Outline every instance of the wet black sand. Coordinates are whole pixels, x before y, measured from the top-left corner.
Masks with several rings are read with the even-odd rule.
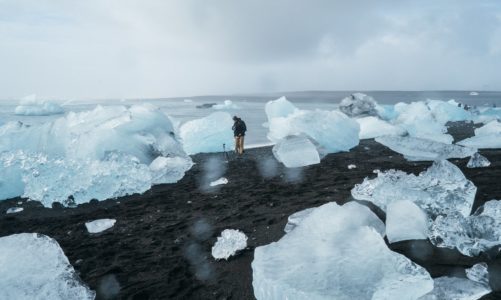
[[[22,199],[14,199],[0,202],[0,212],[22,201],[25,210],[17,214],[0,214],[0,236],[24,232],[36,232],[45,234],[56,239],[82,279],[93,289],[98,291],[98,299],[253,299],[251,262],[254,248],[281,239],[288,216],[296,211],[334,201],[341,203],[351,200],[350,189],[368,176],[372,178],[374,169],[386,170],[393,168],[417,174],[430,166],[430,162],[407,162],[402,156],[371,140],[365,140],[349,152],[329,155],[322,160],[321,164],[305,168],[299,172],[289,172],[280,166],[274,172],[271,148],[249,149],[242,158],[230,157],[229,163],[224,163],[224,154],[208,154],[194,156],[195,165],[179,183],[156,186],[144,194],[91,203],[72,208],[55,207],[48,209]],[[393,250],[403,253],[426,268],[434,276],[451,275],[464,276],[464,269],[482,261],[489,262],[492,287],[501,291],[501,279],[495,274],[501,274],[501,256],[494,250],[475,258],[465,257],[455,250],[435,248],[427,241],[399,242],[390,246]],[[452,160],[478,188],[473,210],[490,199],[501,199],[501,150],[479,151],[493,163],[489,168],[466,169],[468,159]],[[240,229],[249,237],[247,249],[227,261],[214,261],[210,253],[211,248],[220,232],[227,228]],[[83,223],[100,218],[115,218],[117,222],[113,228],[100,234],[88,234]],[[204,188],[208,171],[224,174],[229,183],[216,189]],[[471,126],[456,124],[449,131],[458,139],[470,136],[474,130]],[[501,294],[491,293],[486,299],[501,299]],[[354,164],[358,167],[348,171],[348,164]],[[378,213],[383,220],[385,214]]]

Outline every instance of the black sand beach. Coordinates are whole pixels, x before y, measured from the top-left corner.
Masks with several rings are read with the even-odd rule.
[[[289,215],[300,210],[333,201],[341,204],[351,200],[350,189],[365,178],[375,176],[373,170],[397,169],[417,174],[430,166],[432,162],[408,162],[402,156],[371,140],[364,140],[350,152],[327,155],[320,164],[305,168],[299,172],[291,172],[280,166],[275,170],[270,147],[247,150],[242,158],[230,157],[230,163],[224,163],[224,154],[203,154],[192,157],[197,164],[177,184],[159,185],[142,195],[136,195],[100,202],[96,201],[73,208],[55,207],[49,210],[37,203],[18,198],[0,202],[0,211],[4,211],[22,201],[23,212],[15,214],[0,214],[0,236],[26,232],[35,232],[45,234],[57,240],[84,282],[98,292],[98,299],[253,299],[251,264],[255,247],[279,240],[284,234],[283,229]],[[464,269],[482,261],[489,262],[490,282],[493,289],[501,291],[501,257],[495,250],[474,258],[464,256],[455,250],[434,248],[428,241],[408,241],[390,245],[391,249],[406,255],[426,268],[433,277],[448,275],[464,276]],[[501,150],[479,151],[492,162],[489,168],[466,169],[468,159],[452,160],[478,188],[473,210],[489,200],[501,198]],[[242,230],[249,237],[247,249],[226,261],[215,261],[210,254],[211,248],[220,232],[228,228]],[[113,228],[99,234],[89,234],[83,223],[102,218],[113,218],[118,220]],[[452,124],[450,131],[458,140],[472,135],[473,127],[462,124]],[[228,184],[211,189],[205,188],[207,182],[221,174],[228,178]],[[501,299],[501,293],[492,293],[484,299]],[[216,174],[211,179],[206,176],[208,170]],[[349,170],[348,164],[355,164],[357,168]],[[384,219],[384,213],[377,211],[378,215]]]

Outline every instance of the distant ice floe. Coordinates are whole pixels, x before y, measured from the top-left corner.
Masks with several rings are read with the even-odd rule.
[[[339,110],[345,114],[350,117],[369,116],[376,116],[377,112],[376,108],[377,104],[375,100],[372,97],[362,93],[355,93],[343,99],[342,99],[339,105]]]
[[[219,236],[216,242],[212,248],[212,255],[216,260],[221,259],[227,260],[231,256],[235,255],[237,251],[245,249],[247,246],[247,236],[242,232],[238,230],[230,229],[226,229],[222,231],[220,238]]]
[[[212,108],[219,110],[233,110],[240,109],[240,107],[232,102],[231,100],[223,100],[225,101],[221,104],[217,104],[212,106]]]
[[[428,239],[428,218],[425,212],[424,212],[414,203],[408,200],[403,200],[401,201],[396,201],[392,202],[387,206],[386,217],[386,234],[390,243],[398,242],[398,241]]]
[[[474,168],[487,167],[491,164],[489,160],[483,156],[478,153],[475,153],[470,159],[467,164],[467,167],[470,168]]]
[[[6,214],[10,214],[22,212],[25,209],[21,207],[12,207],[6,210]]]
[[[69,206],[90,201],[92,199],[102,200],[147,191],[152,184],[174,182],[180,179],[191,164],[191,160],[184,151],[171,122],[167,116],[153,106],[145,104],[128,107],[121,106],[97,107],[92,110],[78,113],[70,112],[65,116],[38,126],[27,126],[19,122],[10,122],[0,127],[0,199],[22,196],[41,202],[44,206],[49,207],[56,201]],[[171,164],[160,158],[150,167],[157,157],[169,158],[169,162],[178,161]]]
[[[477,188],[471,181],[467,180],[459,168],[446,160],[435,161],[431,167],[417,176],[393,169],[383,172],[379,172],[377,177],[373,179],[366,178],[361,184],[355,185],[351,192],[352,196],[356,199],[361,200],[371,201],[385,211],[390,204],[398,200],[409,200],[425,211],[430,217],[434,217],[438,215],[458,213],[466,217],[470,214]]]
[[[427,139],[407,136],[384,136],[374,139],[379,143],[404,156],[408,161],[429,161],[453,158],[463,158],[474,155],[477,151],[477,149],[452,144],[448,144]]]
[[[209,186],[213,187],[216,186],[220,185],[224,185],[228,183],[228,179],[224,177],[222,177],[214,181],[210,182]]]
[[[302,167],[306,166],[320,163],[320,156],[315,145],[305,136],[289,136],[282,139],[275,144],[272,151],[276,159],[284,164],[286,167],[291,168]]]
[[[181,125],[180,130],[180,135],[184,146],[184,150],[190,155],[200,153],[223,152],[223,144],[231,148],[234,143],[233,131],[232,130],[233,123],[232,116],[226,112],[215,112],[206,117],[189,121]]]
[[[33,233],[23,233],[2,237],[0,239],[0,253],[2,254],[0,258],[0,299],[14,299],[19,300],[46,299],[50,300],[61,299],[90,300],[95,298],[95,292],[91,290],[79,279],[60,246],[55,240],[44,235]]]
[[[480,94],[477,92],[473,91],[468,94],[471,96],[477,96]]]
[[[301,110],[297,108],[284,97],[266,103],[265,109],[268,119],[268,129],[269,127],[268,139],[276,143],[291,136],[298,136],[303,135],[314,141],[315,145],[321,153],[334,153],[342,151],[347,151],[359,144],[359,126],[357,122],[349,118],[339,111],[333,111],[317,110],[313,111],[307,110]],[[311,145],[305,142],[304,145],[311,149]]]
[[[417,265],[402,255],[389,250],[383,239],[385,229],[381,220],[366,207],[355,202],[350,202],[341,206],[331,203],[309,210],[296,219],[294,228],[288,228],[288,233],[277,242],[256,248],[252,264],[254,296],[259,300],[264,299],[416,299],[433,290],[433,280],[425,269]]]
[[[86,222],[85,225],[89,233],[99,233],[113,227],[116,222],[116,219],[100,219],[89,222]]]
[[[489,293],[492,290],[487,286],[465,278],[451,277],[444,277],[433,278],[433,283],[434,287],[432,291],[419,299],[420,300],[476,300]]]
[[[64,113],[64,109],[58,104],[50,101],[42,100],[37,99],[35,95],[31,95],[22,99],[20,102],[20,105],[15,108],[15,115],[36,116],[44,116]]]
[[[494,120],[479,128],[475,129],[475,136],[466,139],[458,142],[458,144],[470,147],[474,147],[479,149],[492,148],[501,148],[501,122]]]
[[[451,212],[446,215],[439,215],[432,224],[430,228],[430,239],[432,243],[439,247],[456,248],[465,255],[472,256],[476,256],[481,252],[489,249],[495,246],[501,245],[501,201],[497,200],[492,200],[487,202],[471,216],[465,216],[457,212]]]

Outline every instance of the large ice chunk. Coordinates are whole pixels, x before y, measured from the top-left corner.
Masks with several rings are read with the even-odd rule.
[[[223,143],[228,147],[234,143],[232,130],[233,122],[231,115],[226,112],[215,112],[206,117],[186,122],[180,128],[180,133],[186,153],[190,154],[214,152],[223,152]]]
[[[293,214],[288,217],[288,221],[284,229],[284,233],[288,233],[293,230],[296,226],[302,222],[304,218],[308,216],[311,212],[312,212],[317,208],[309,208],[300,211]]]
[[[152,183],[155,184],[174,183],[178,181],[183,178],[185,173],[193,166],[193,161],[188,157],[166,157],[160,156],[153,160],[149,166],[152,178]]]
[[[492,121],[487,124],[479,128],[475,129],[475,136],[466,139],[458,142],[458,144],[471,147],[475,147],[480,149],[489,148],[501,148],[501,123],[497,121]]]
[[[235,255],[237,251],[245,249],[247,246],[247,236],[242,232],[238,230],[230,229],[226,229],[222,231],[221,236],[217,238],[216,244],[212,247],[212,256],[216,259],[223,259],[227,260],[231,256]]]
[[[496,200],[492,200],[487,202],[472,215],[466,217],[458,213],[450,213],[446,215],[441,215],[436,218],[430,229],[430,239],[432,243],[440,247],[456,248],[462,253],[469,256],[475,256],[484,251],[501,244],[501,201]]]
[[[38,116],[44,116],[49,115],[60,114],[64,113],[64,109],[58,104],[50,101],[42,100],[37,99],[35,95],[31,95],[22,99],[20,102],[20,105],[15,108],[15,115]]]
[[[116,219],[99,219],[94,221],[86,222],[85,225],[89,233],[99,233],[108,229],[114,226]]]
[[[384,224],[366,207],[355,202],[350,202],[342,206],[332,203],[325,204],[306,214],[293,230],[288,233],[277,242],[256,248],[252,264],[254,296],[258,299],[402,299],[415,299],[433,289],[433,282],[426,270],[415,264],[405,257],[389,250],[382,237],[384,233]]]
[[[434,279],[434,286],[433,291],[418,299],[421,300],[476,300],[487,294],[491,291],[489,287],[479,283],[469,280],[465,278],[451,277],[440,277]]]
[[[365,94],[361,93],[355,93],[343,99],[342,100],[339,105],[339,110],[347,115],[351,117],[362,116],[373,116],[377,115],[376,107],[377,103],[373,98]]]
[[[409,161],[428,161],[452,158],[464,158],[473,155],[477,151],[476,149],[452,144],[447,144],[431,140],[407,136],[384,136],[378,137],[375,140],[394,151],[403,155]]]
[[[407,240],[412,240],[427,239],[428,235],[428,216],[415,204],[408,200],[404,200],[400,201],[391,202],[387,207],[386,218],[386,234],[390,243]]]
[[[475,131],[475,135],[477,136],[482,135],[497,134],[501,134],[501,122],[494,120],[479,128],[476,128]]]
[[[13,299],[20,300],[43,299],[52,300],[61,299],[95,299],[95,293],[88,288],[78,277],[59,245],[55,240],[44,235],[32,233],[23,233],[2,237],[0,239],[0,299]]]
[[[471,181],[467,180],[459,168],[446,160],[435,161],[431,167],[417,176],[393,169],[385,172],[379,172],[377,177],[373,179],[364,178],[363,183],[355,185],[351,192],[355,199],[371,201],[384,210],[393,202],[400,200],[408,200],[413,202],[427,213],[429,216],[434,217],[440,214],[445,214],[458,212],[464,216],[469,216],[473,204],[476,191],[476,187]]]
[[[385,121],[373,116],[365,117],[356,119],[360,126],[360,130],[359,137],[361,139],[367,139],[374,138],[387,135],[403,135],[407,132],[401,128],[391,124],[389,122]]]
[[[320,157],[318,152],[315,146],[307,137],[303,136],[290,136],[281,140],[273,147],[272,151],[276,159],[284,164],[286,167],[291,168],[301,167],[320,163]]]
[[[463,108],[458,106],[455,101],[448,101],[448,102],[437,100],[428,100],[427,105],[435,119],[441,124],[444,124],[448,122],[461,121],[465,121],[470,120],[473,118],[471,113]]]
[[[470,168],[488,167],[491,164],[489,160],[477,152],[473,155],[471,157],[467,164],[467,167]]]
[[[359,124],[338,111],[331,111],[317,110],[313,111],[307,110],[300,110],[296,108],[283,97],[277,100],[268,102],[265,108],[268,118],[268,124],[269,130],[268,137],[272,142],[277,142],[288,136],[305,134],[319,145],[325,153],[333,153],[343,151],[347,151],[359,144]]]

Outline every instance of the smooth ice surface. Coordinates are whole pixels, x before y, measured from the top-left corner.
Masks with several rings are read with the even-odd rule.
[[[21,100],[19,105],[15,109],[15,115],[36,116],[43,116],[56,114],[60,114],[64,113],[64,109],[60,105],[56,103],[44,100],[37,100],[35,95],[26,97]]]
[[[276,159],[284,164],[286,167],[291,168],[301,167],[320,163],[320,157],[318,152],[315,146],[309,139],[304,136],[289,136],[276,143],[273,148],[272,151]]]
[[[467,278],[473,281],[483,284],[488,287],[489,285],[489,281],[488,266],[486,263],[482,262],[483,263],[478,263],[473,266],[472,267],[465,270]]]
[[[235,255],[237,251],[245,249],[247,246],[247,236],[242,232],[238,230],[230,229],[226,229],[222,231],[220,238],[219,236],[216,242],[212,248],[212,255],[216,260],[221,259],[227,260],[231,256]]]
[[[143,104],[129,107],[119,106],[97,107],[93,110],[76,113],[72,112],[53,121],[34,126],[28,126],[18,122],[9,122],[0,127],[0,194],[0,200],[21,195],[41,202],[49,208],[55,200],[67,205],[86,202],[94,198],[100,200],[135,193],[141,193],[149,189],[153,183],[148,165],[157,157],[187,157],[175,134],[175,130],[169,118],[154,106]],[[185,170],[168,170],[179,173]]]
[[[390,243],[398,242],[399,241],[412,240],[427,239],[428,235],[428,216],[415,204],[408,200],[403,200],[401,201],[396,201],[391,203],[387,206],[386,217],[386,234]]]
[[[450,277],[440,277],[434,279],[434,286],[433,291],[427,294],[423,297],[419,298],[419,300],[476,300],[483,296],[491,291],[490,288],[484,285],[464,278]]]
[[[180,135],[184,146],[184,150],[190,155],[198,153],[223,152],[223,144],[225,144],[227,149],[232,149],[234,144],[234,140],[232,128],[233,124],[232,116],[226,112],[215,112],[206,117],[186,122],[180,128]]]
[[[25,209],[21,207],[12,207],[6,210],[6,214],[9,214],[21,212]]]
[[[377,172],[378,176],[372,179],[365,178],[363,183],[355,185],[351,192],[354,199],[371,201],[382,209],[386,211],[388,205],[399,200],[408,200],[413,202],[422,209],[430,216],[433,217],[438,215],[458,212],[464,216],[469,216],[474,200],[475,194],[477,189],[471,181],[467,180],[459,168],[446,160],[435,161],[431,167],[417,176],[393,169],[383,172]]]
[[[356,121],[360,124],[360,128],[359,139],[367,139],[374,138],[387,135],[403,135],[407,132],[405,130],[394,125],[388,122],[373,116],[367,116],[369,117],[357,118]]]
[[[317,208],[310,208],[299,211],[293,214],[288,217],[288,221],[284,229],[284,233],[288,233],[294,229],[298,224],[302,222],[305,217],[306,217],[316,209]]]
[[[85,225],[89,233],[98,233],[106,230],[114,226],[114,225],[116,221],[115,219],[100,219],[89,222],[86,222]]]
[[[153,160],[149,166],[152,178],[152,183],[155,184],[174,183],[178,181],[183,178],[185,173],[194,165],[190,157],[166,157],[160,156]]]
[[[480,149],[489,148],[501,148],[501,123],[496,120],[490,122],[482,127],[475,129],[475,136],[466,139],[458,142],[458,144],[471,147],[475,147]]]
[[[359,144],[359,133],[360,129],[358,123],[339,111],[314,110],[299,110],[291,103],[283,97],[280,99],[268,102],[265,106],[265,110],[268,118],[268,126],[269,130],[268,137],[272,142],[277,142],[288,136],[304,134],[313,140],[321,147],[323,152],[328,153],[333,153],[343,151],[347,151]]]
[[[489,160],[477,152],[478,153],[473,154],[467,164],[467,167],[470,168],[474,168],[487,167],[491,164]]]
[[[355,93],[350,96],[342,99],[339,105],[339,110],[345,114],[351,117],[362,116],[372,116],[377,115],[376,107],[377,103],[372,97],[362,93]]]
[[[221,104],[217,104],[212,106],[212,108],[219,110],[230,110],[239,109],[239,106],[235,104],[230,100],[223,100],[225,101]]]
[[[425,102],[414,102],[410,103],[397,103],[395,106],[395,110],[398,114],[398,116],[393,123],[398,126],[406,130],[410,136],[415,137],[432,140],[448,144],[451,144],[453,140],[452,136],[446,133],[447,129],[443,120],[437,120],[435,116]]]
[[[458,106],[455,101],[448,101],[448,102],[437,100],[428,100],[426,103],[430,110],[433,116],[439,123],[444,124],[448,122],[463,121],[467,121],[472,119],[473,117],[471,113],[463,108]]]
[[[350,202],[342,206],[331,202],[309,211],[303,211],[302,216],[297,218],[297,225],[277,242],[256,248],[252,264],[254,296],[259,300],[264,299],[415,299],[433,289],[433,282],[426,270],[412,262],[404,256],[389,250],[384,241],[384,223],[366,207],[355,202]]]
[[[476,128],[475,131],[475,135],[477,136],[482,135],[497,134],[501,134],[501,122],[494,120],[479,128]]]
[[[0,238],[0,299],[31,300],[35,299],[54,300],[59,299],[64,300],[69,299],[82,300],[95,298],[95,292],[91,291],[78,277],[59,245],[55,240],[44,235],[33,233],[21,233]]]
[[[220,185],[224,185],[228,183],[228,179],[224,177],[222,177],[214,181],[210,182],[210,184],[209,184],[211,187]]]
[[[429,161],[452,158],[464,158],[473,155],[477,151],[476,149],[452,144],[447,144],[431,140],[407,136],[382,136],[375,139],[378,142],[394,151],[403,155],[409,161]]]
[[[430,239],[433,244],[440,247],[456,248],[462,253],[469,256],[477,256],[481,251],[485,251],[493,247],[501,244],[501,201],[496,200],[492,200],[487,202],[472,215],[466,217],[458,213],[451,213],[447,215],[441,215],[437,217],[430,227]]]

